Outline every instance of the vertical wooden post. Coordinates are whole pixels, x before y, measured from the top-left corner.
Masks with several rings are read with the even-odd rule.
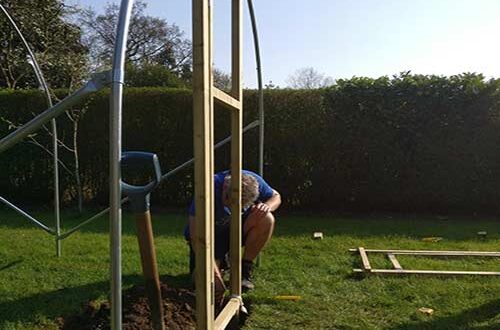
[[[232,0],[231,17],[232,15],[232,29],[232,81],[231,96],[239,101],[239,109],[235,108],[231,109],[231,132],[232,136],[231,145],[231,170],[232,176],[231,207],[232,213],[230,237],[230,249],[231,271],[230,283],[231,295],[241,296],[241,228],[241,211],[242,207],[241,202],[241,180],[242,158],[242,88],[241,84],[242,68],[242,59],[241,55],[242,43],[241,18],[242,20],[242,7],[241,0]]]
[[[193,22],[193,117],[194,139],[195,177],[195,220],[196,226],[194,247],[196,258],[195,284],[196,288],[196,316],[198,329],[213,329],[214,321],[214,311],[213,307],[214,301],[214,263],[213,232],[214,228],[213,197],[213,104],[211,84],[211,65],[210,46],[211,17],[209,0],[192,0]]]
[[[211,0],[193,0],[193,104],[195,172],[195,238],[194,247],[196,258],[195,273],[197,329],[224,328],[232,317],[237,314],[241,305],[241,181],[242,156],[242,55],[242,7],[241,0],[232,0],[232,88],[229,96],[213,86],[212,61],[213,40],[212,35],[212,15]],[[214,114],[214,96],[231,110],[231,172],[232,178],[231,203],[232,215],[230,235],[231,279],[231,299],[229,304],[222,310],[217,320],[214,320],[214,181],[214,134],[213,130]]]
[[[231,13],[231,28],[232,40],[231,44],[232,60],[231,64],[232,66],[231,76],[232,80],[231,89],[231,96],[241,102],[242,100],[242,28],[242,5],[241,0],[232,0]],[[243,109],[240,107],[240,111]]]

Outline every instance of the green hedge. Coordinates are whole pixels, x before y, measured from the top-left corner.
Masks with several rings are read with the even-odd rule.
[[[323,169],[318,175],[331,185],[324,190],[323,201],[332,200],[334,204],[356,209],[448,212],[453,211],[496,212],[498,208],[500,173],[500,156],[496,147],[500,141],[499,110],[499,81],[485,81],[481,75],[467,74],[448,78],[435,76],[403,75],[389,79],[385,77],[376,80],[361,78],[339,81],[326,95],[328,131],[333,133],[329,143],[329,152],[319,163],[328,165],[329,169]]]
[[[482,76],[470,74],[450,77],[407,75],[380,79],[357,78],[338,81],[333,87],[323,90],[266,90],[266,139],[265,178],[282,193],[286,207],[293,209],[428,212],[498,212],[497,202],[500,197],[500,155],[495,148],[500,143],[499,82],[495,80],[486,81]],[[164,172],[172,169],[192,157],[192,103],[190,90],[157,88],[128,88],[125,93],[124,107],[123,150],[147,150],[158,153]],[[81,122],[79,142],[82,162],[82,177],[88,202],[94,204],[107,204],[108,110],[108,91],[94,94],[83,106],[88,109]],[[0,157],[0,188],[3,194],[30,204],[48,204],[51,199],[51,171],[50,158],[37,148],[24,143]],[[36,91],[1,91],[0,96],[0,115],[22,123],[32,116],[30,112],[44,110],[44,97]],[[188,204],[192,191],[193,176],[191,166],[165,182],[154,194],[153,204],[166,207],[183,207]],[[258,129],[244,135],[244,162],[247,169],[257,170]],[[229,133],[229,111],[216,107],[216,141],[221,139]],[[245,124],[257,118],[257,92],[245,91]],[[228,166],[230,158],[228,145],[216,152],[216,168],[220,171]],[[68,204],[74,188],[69,177],[64,177],[65,194]],[[62,118],[59,124],[63,136],[71,137],[70,124]],[[2,122],[0,131],[4,136],[9,128]]]

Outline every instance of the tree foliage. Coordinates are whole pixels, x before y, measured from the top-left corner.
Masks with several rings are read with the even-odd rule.
[[[144,14],[147,6],[144,1],[136,1],[133,6],[126,53],[128,61],[136,66],[149,65],[162,65],[171,71],[189,80],[192,60],[191,51],[191,42],[184,37],[184,33],[176,24],[170,24],[164,19]],[[92,65],[97,68],[104,66],[108,66],[111,62],[115,39],[119,8],[118,4],[107,4],[103,14],[97,14],[91,8],[80,11],[79,20],[85,30],[85,42],[91,51]]]
[[[186,87],[186,83],[175,74],[162,65],[156,64],[144,64],[140,66],[130,64],[126,66],[125,81],[126,85],[130,87],[177,87],[179,88]]]
[[[293,74],[288,77],[287,81],[288,87],[295,89],[314,89],[327,87],[333,84],[334,82],[332,78],[328,77],[311,67],[307,67],[296,70]]]
[[[227,91],[231,90],[231,82],[232,80],[230,74],[227,73],[220,69],[214,67],[212,71],[213,71],[213,74],[214,86],[222,90]]]
[[[64,87],[69,88],[80,83],[86,67],[87,59],[87,50],[81,42],[81,32],[79,27],[69,22],[67,18],[71,10],[59,0],[41,0],[37,1],[23,0],[6,0],[1,2],[14,19],[36,56],[46,79],[48,84],[54,88]],[[0,16],[0,87],[9,88],[32,88],[37,86],[36,78],[30,65],[27,60],[27,53],[19,37],[3,13]]]

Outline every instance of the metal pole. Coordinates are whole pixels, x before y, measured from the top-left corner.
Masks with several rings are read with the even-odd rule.
[[[0,201],[2,202],[14,210],[28,219],[47,232],[54,235],[56,234],[53,229],[50,228],[39,221],[32,216],[4,198],[0,196]]]
[[[259,42],[256,20],[254,11],[253,6],[252,0],[248,0],[249,13],[250,15],[252,28],[254,43],[256,63],[257,76],[258,80],[259,100],[259,163],[259,174],[262,178],[264,175],[264,95],[263,91],[261,62]]]
[[[89,223],[106,214],[111,208],[108,207],[69,230],[63,234],[59,236],[60,241],[68,237],[82,227]],[[166,173],[161,176],[161,182],[167,179],[191,164],[194,163],[194,158],[193,158],[185,162]],[[221,147],[231,141],[231,136],[229,136],[214,145],[214,149],[217,149]],[[243,133],[258,126],[260,122],[256,121],[250,123],[243,129]],[[130,199],[126,197],[121,200],[122,205]]]
[[[264,177],[264,110],[264,96],[262,80],[262,72],[259,42],[255,13],[253,8],[253,4],[252,0],[248,0],[249,14],[250,14],[254,43],[258,84],[258,91],[259,99],[258,103],[259,111],[259,166],[258,172],[261,177]],[[261,258],[259,254],[256,261],[256,265],[260,266],[261,262]]]
[[[59,258],[61,254],[61,246],[58,237],[60,233],[60,213],[59,190],[59,175],[58,152],[57,124],[55,119],[52,119],[51,125],[52,129],[53,155],[54,177],[54,207],[56,231],[56,254]],[[40,88],[45,92],[48,107],[51,108],[53,105],[48,87],[44,78],[43,74],[33,53],[22,33],[12,18],[4,7],[0,4],[1,9],[19,36],[30,57],[31,61],[29,61],[33,68]]]
[[[109,159],[110,175],[110,232],[111,276],[111,330],[120,330],[122,327],[122,317],[121,312],[122,308],[121,285],[122,280],[121,267],[121,191],[120,183],[121,177],[120,167],[122,131],[122,102],[124,78],[124,66],[126,53],[127,37],[133,3],[133,0],[122,0],[120,8],[113,59],[112,78],[110,101],[110,155]]]
[[[107,73],[100,73],[95,75],[89,82],[74,93],[72,95],[68,96],[58,103],[35,117],[27,123],[20,127],[16,130],[0,140],[0,153],[4,152],[44,125],[45,123],[58,116],[75,104],[87,95],[102,88],[104,83],[107,81]]]

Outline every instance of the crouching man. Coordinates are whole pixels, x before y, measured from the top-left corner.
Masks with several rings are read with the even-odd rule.
[[[252,272],[255,259],[271,238],[274,228],[275,219],[273,213],[281,204],[280,194],[266,183],[262,177],[250,171],[242,170],[242,243],[244,247],[242,262],[242,290],[250,290],[254,288],[252,281]],[[228,170],[215,174],[214,181],[215,193],[214,197],[215,221],[215,258],[216,264],[215,275],[216,285],[222,281],[220,270],[227,267],[227,257],[230,245],[231,197],[231,176]],[[193,201],[189,209],[189,222],[185,229],[184,235],[190,246],[190,273],[194,272],[195,258],[193,247],[195,227],[195,206]]]

